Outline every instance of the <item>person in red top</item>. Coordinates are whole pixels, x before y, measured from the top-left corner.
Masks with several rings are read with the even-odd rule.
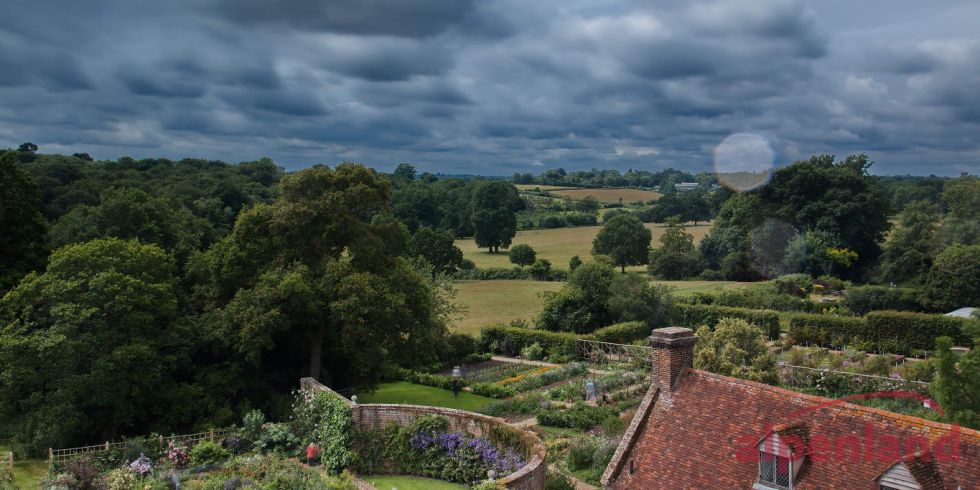
[[[313,466],[316,464],[319,453],[319,449],[315,443],[311,442],[306,449],[306,453],[307,463],[309,466]]]

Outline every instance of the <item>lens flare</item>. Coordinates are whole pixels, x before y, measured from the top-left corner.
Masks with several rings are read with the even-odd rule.
[[[735,133],[726,138],[714,149],[714,168],[716,176],[720,184],[736,192],[746,192],[760,187],[766,184],[771,176],[775,155],[767,140],[763,137],[754,133]]]

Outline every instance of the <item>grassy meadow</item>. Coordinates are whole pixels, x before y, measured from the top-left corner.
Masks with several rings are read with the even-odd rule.
[[[549,190],[550,193],[557,196],[568,197],[575,199],[583,199],[588,196],[592,196],[602,203],[619,203],[621,198],[624,204],[639,201],[645,202],[658,199],[663,195],[658,192],[634,188],[574,188],[572,189],[565,189]]]
[[[518,231],[511,245],[526,244],[532,246],[537,253],[537,257],[550,260],[554,269],[568,269],[568,262],[571,257],[577,255],[587,261],[591,256],[592,242],[602,226],[589,226],[534,230],[526,230]],[[489,254],[485,248],[478,248],[472,238],[457,239],[455,243],[463,252],[465,258],[473,261],[478,268],[509,268],[513,266],[509,261],[506,249],[496,254]],[[713,226],[709,223],[703,223],[696,226],[690,225],[686,227],[686,232],[694,236],[695,243],[699,242]],[[652,231],[652,246],[659,246],[659,239],[666,229],[666,225],[649,223],[644,225]],[[645,266],[639,266],[627,270],[645,270]]]
[[[481,328],[494,323],[505,323],[522,318],[531,323],[541,310],[543,303],[540,293],[547,291],[557,291],[563,283],[525,280],[490,280],[486,281],[462,281],[455,284],[457,291],[456,302],[465,308],[461,319],[456,321],[454,331],[479,336]]]
[[[15,458],[14,463],[14,482],[16,488],[25,489],[32,489],[39,488],[41,481],[47,473],[47,461],[38,459],[21,459]],[[6,442],[0,440],[0,453],[6,454],[10,449]]]
[[[493,403],[494,399],[465,392],[461,392],[458,397],[454,397],[452,391],[400,381],[380,384],[373,393],[357,393],[358,401],[362,403],[405,404],[412,404],[450,408],[463,410],[474,411]]]

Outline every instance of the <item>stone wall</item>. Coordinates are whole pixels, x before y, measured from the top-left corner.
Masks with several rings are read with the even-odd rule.
[[[546,467],[545,461],[546,449],[541,440],[533,433],[512,427],[502,419],[466,411],[446,408],[410,405],[382,404],[358,404],[350,402],[354,426],[358,429],[380,429],[392,423],[407,425],[414,419],[423,415],[438,415],[446,418],[450,429],[454,431],[463,431],[478,437],[490,437],[495,433],[508,433],[521,442],[521,448],[511,448],[520,451],[528,463],[516,472],[496,481],[509,489],[524,490],[542,490],[544,486]],[[301,389],[324,390],[330,389],[311,378],[302,378]]]

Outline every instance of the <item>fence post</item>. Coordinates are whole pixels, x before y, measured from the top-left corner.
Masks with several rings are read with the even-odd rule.
[[[48,460],[49,464],[49,469],[51,466],[52,468],[54,464],[53,455],[53,448],[50,448],[49,446],[49,456]]]
[[[214,442],[214,430],[212,429],[210,430],[209,431],[209,440],[210,442]]]
[[[105,450],[105,451],[109,451],[110,442],[108,441],[106,441],[104,446]]]

